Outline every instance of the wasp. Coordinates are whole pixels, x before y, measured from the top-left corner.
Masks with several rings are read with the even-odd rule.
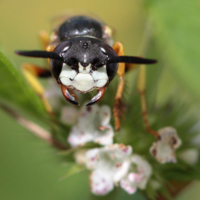
[[[87,16],[71,16],[54,29],[50,38],[47,34],[43,33],[41,35],[42,40],[46,47],[46,51],[35,50],[31,51],[15,51],[19,55],[40,58],[49,58],[49,70],[30,64],[26,64],[21,67],[28,80],[36,91],[42,98],[48,111],[51,112],[51,108],[43,94],[44,90],[41,85],[39,85],[35,77],[48,77],[52,75],[60,86],[63,95],[67,101],[75,105],[79,105],[74,96],[69,92],[75,90],[81,93],[87,93],[97,88],[98,92],[85,106],[90,106],[100,100],[103,96],[106,89],[117,73],[119,75],[120,81],[116,92],[114,108],[113,110],[115,119],[115,129],[119,131],[120,125],[119,108],[123,92],[124,84],[124,79],[126,64],[151,64],[156,63],[156,60],[124,55],[124,49],[121,42],[115,42],[113,45],[113,36],[112,29],[102,22]]]

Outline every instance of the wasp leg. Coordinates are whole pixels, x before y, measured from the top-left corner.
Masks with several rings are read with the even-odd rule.
[[[24,63],[21,67],[23,73],[25,77],[31,86],[34,90],[41,98],[47,111],[51,114],[53,114],[53,113],[52,109],[45,96],[44,95],[45,90],[42,85],[41,85],[37,79],[37,77],[43,77],[48,78],[46,77],[51,77],[51,73],[48,69],[44,69],[32,64]]]
[[[125,72],[130,72],[128,71],[134,70],[141,65],[136,64],[126,63],[125,66]]]
[[[40,30],[39,37],[40,38],[43,48],[46,49],[47,48],[50,42],[49,34],[47,34],[47,32],[43,30],[41,32]]]
[[[145,90],[146,74],[146,70],[145,65],[141,65],[139,71],[137,87],[137,89],[140,95],[141,102],[142,114],[145,127],[147,131],[147,132],[153,134],[157,139],[158,135],[158,132],[155,131],[151,129],[149,124],[147,110],[146,102],[145,97]]]
[[[115,97],[115,101],[113,110],[113,114],[115,119],[115,130],[117,131],[119,130],[121,125],[120,120],[120,118],[122,114],[122,102],[121,100],[124,88],[124,80],[125,68],[125,64],[123,63],[119,63],[118,69],[117,73],[118,73],[120,79],[120,83],[119,83]],[[118,42],[116,42],[113,47],[118,57],[119,56],[124,56],[124,49],[122,43]]]
[[[40,31],[39,36],[40,39],[42,44],[43,48],[44,49],[49,52],[52,52],[54,50],[54,46],[50,45],[49,42],[50,44],[50,39],[49,34],[45,33],[47,32],[43,30],[44,31]],[[50,59],[47,59],[48,61],[49,64]]]

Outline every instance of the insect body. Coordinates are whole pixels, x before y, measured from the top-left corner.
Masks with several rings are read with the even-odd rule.
[[[116,56],[115,51],[105,43],[109,40],[109,36],[105,34],[103,25],[99,22],[90,18],[82,16],[74,17],[69,19],[62,24],[61,25],[56,32],[56,40],[52,42],[58,44],[53,52],[57,53],[59,55],[63,58],[64,62],[52,59],[50,63],[51,69],[54,76],[61,85],[62,90],[65,96],[66,92],[69,95],[66,99],[75,104],[78,104],[68,92],[66,88],[71,88],[83,93],[89,92],[94,89],[99,89],[99,94],[90,101],[87,105],[90,105],[94,103],[99,100],[104,92],[105,88],[114,77],[117,71],[118,66],[117,63],[107,63],[108,56]]]
[[[118,72],[120,79],[120,85],[118,88],[116,96],[116,102],[120,100],[122,95],[124,83],[123,79],[125,68],[125,63],[150,64],[157,62],[155,60],[129,56],[124,56],[123,50],[123,46],[120,42],[116,42],[112,48],[112,32],[109,27],[101,22],[85,16],[75,16],[70,18],[69,18],[56,29],[53,31],[52,38],[49,42],[48,51],[16,51],[17,54],[31,57],[50,58],[50,71],[60,86],[65,99],[71,103],[78,105],[78,103],[75,99],[69,92],[68,88],[84,93],[90,92],[94,89],[98,89],[98,94],[91,99],[87,106],[91,105],[100,100],[109,84]],[[114,106],[117,107],[117,102]]]

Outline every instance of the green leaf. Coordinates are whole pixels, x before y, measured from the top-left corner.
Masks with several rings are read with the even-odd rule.
[[[33,200],[37,199],[48,200],[62,199],[83,200],[88,200],[88,196],[90,193],[88,181],[88,173],[84,171],[59,182],[59,178],[63,176],[70,168],[71,165],[63,166],[63,158],[57,155],[57,150],[53,149],[50,145],[45,143],[34,136],[14,122],[10,117],[0,110],[1,127],[0,129],[2,134],[0,134],[1,148],[0,155],[1,159],[0,172],[1,176],[0,183],[0,199],[9,200],[15,199],[18,200]]]
[[[41,100],[39,98],[36,94],[25,81],[21,75],[13,66],[5,56],[0,52],[0,78],[1,82],[0,87],[0,100],[7,104],[11,105],[10,104],[27,112],[41,115],[45,113],[45,110]]]
[[[72,166],[64,176],[60,178],[60,182],[61,181],[73,175],[81,172],[87,169],[83,166],[81,166],[77,164],[73,164]]]
[[[169,69],[171,74],[173,74],[176,79],[189,93],[191,95],[197,99],[200,99],[200,94],[199,89],[200,81],[199,77],[200,71],[199,63],[200,45],[199,35],[200,31],[200,20],[199,15],[200,9],[200,5],[198,0],[192,0],[188,1],[176,0],[171,1],[165,0],[156,0],[152,1],[147,1],[148,6],[147,7],[149,11],[149,17],[153,20],[152,30],[154,33],[155,39],[157,42],[157,46],[158,50],[164,54],[163,58],[165,62],[165,66]]]

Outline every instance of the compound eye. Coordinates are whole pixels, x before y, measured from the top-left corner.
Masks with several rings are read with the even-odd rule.
[[[107,55],[107,59],[114,57],[118,56],[117,55],[112,47],[111,47],[105,43],[102,42],[100,45],[100,48],[103,54]],[[107,64],[106,65],[107,73],[109,78],[109,82],[113,79],[116,74],[118,67],[118,63],[109,63]]]
[[[58,79],[61,72],[63,64],[63,62],[58,60],[52,59],[50,59],[50,67],[53,75],[58,82]],[[70,48],[72,44],[70,41],[66,41],[61,43],[54,49],[53,53],[54,52],[58,54],[62,57],[64,57],[64,55]]]
[[[66,41],[61,43],[54,49],[53,53],[54,52],[60,55],[61,56],[67,52],[71,46],[73,44],[69,41]]]
[[[110,57],[116,56],[116,54],[112,47],[111,47],[105,43],[102,42],[100,45],[100,48],[103,54],[108,55]]]
[[[52,59],[50,59],[50,65],[51,71],[56,80],[58,81],[59,76],[61,72],[63,64],[63,62],[58,60]]]

